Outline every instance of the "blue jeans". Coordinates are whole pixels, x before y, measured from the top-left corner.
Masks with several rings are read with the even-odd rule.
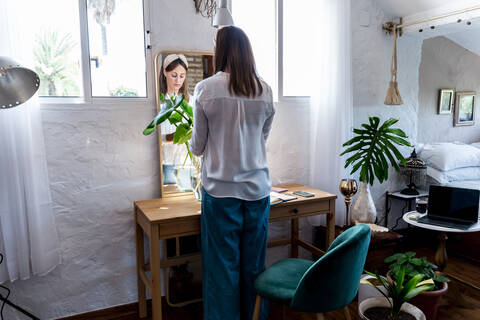
[[[202,190],[201,238],[202,254],[203,292],[203,311],[205,320],[250,320],[253,314],[256,294],[254,287],[254,281],[259,274],[264,271],[267,242],[268,219],[270,208],[269,196],[257,201],[247,201],[234,198],[216,198],[209,195],[206,191]],[[263,302],[260,319],[266,319],[268,314],[268,303]]]

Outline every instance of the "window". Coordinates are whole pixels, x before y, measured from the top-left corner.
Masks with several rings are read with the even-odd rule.
[[[83,95],[81,71],[81,57],[79,11],[78,1],[50,0],[47,5],[42,1],[10,0],[9,5],[14,7],[15,11],[23,14],[16,27],[21,38],[23,59],[22,63],[33,68],[40,78],[41,82],[39,90],[39,96],[54,96],[73,97]]]
[[[143,12],[142,2],[135,0],[116,1],[109,16],[102,11],[105,1],[95,0],[88,0],[88,34],[92,97],[118,96],[129,97],[146,97],[146,75]]]
[[[277,95],[277,76],[276,72],[277,68],[276,49],[276,7],[275,0],[264,0],[260,1],[248,0],[232,1],[232,12],[235,25],[243,29],[249,37],[254,53],[257,70],[259,74],[272,88],[273,93],[275,98]]]
[[[249,0],[233,1],[232,10],[235,24],[246,32],[251,40],[259,74],[271,85],[275,96],[279,98],[292,97],[307,97],[311,95],[310,80],[314,75],[308,65],[316,62],[314,58],[309,56],[312,44],[312,35],[309,31],[315,22],[315,15],[318,11],[318,0],[267,0],[261,1]]]
[[[42,1],[20,0],[8,0],[10,6],[14,6],[23,16],[13,18],[21,22],[16,25],[22,37],[21,50],[24,57],[23,64],[32,68],[38,73],[41,81],[39,95],[43,97],[79,97],[85,100],[101,97],[147,97],[146,60],[143,1],[135,0],[54,0]]]

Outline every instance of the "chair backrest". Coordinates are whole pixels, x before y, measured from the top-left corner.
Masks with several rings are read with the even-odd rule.
[[[357,293],[361,276],[363,271],[370,241],[370,227],[360,224],[350,228],[338,236],[331,245],[324,256],[323,256],[311,266],[303,276],[297,287],[295,294],[291,302],[291,307],[296,310],[308,312],[326,312],[338,309],[347,305],[353,300]]]

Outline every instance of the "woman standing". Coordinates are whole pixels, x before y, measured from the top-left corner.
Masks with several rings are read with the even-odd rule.
[[[255,301],[254,279],[265,269],[265,259],[267,240],[268,218],[270,206],[269,197],[271,185],[266,157],[266,141],[270,131],[275,111],[270,87],[260,79],[256,72],[255,63],[249,39],[243,31],[236,27],[224,27],[218,31],[216,39],[215,58],[215,75],[197,84],[193,98],[194,110],[194,125],[192,138],[190,144],[192,153],[203,156],[202,171],[203,199],[202,197],[201,234],[202,246],[204,319],[251,319]],[[262,309],[262,317],[266,318],[268,312],[265,305]]]

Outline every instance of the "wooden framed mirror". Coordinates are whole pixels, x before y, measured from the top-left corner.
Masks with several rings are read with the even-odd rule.
[[[159,150],[160,179],[161,185],[161,197],[180,195],[193,190],[190,178],[193,168],[189,159],[185,160],[187,156],[186,145],[181,145],[173,144],[173,135],[175,126],[166,121],[157,127]],[[165,90],[166,79],[164,76],[163,63],[166,57],[171,54],[183,54],[187,61],[188,67],[185,78],[187,84],[185,87],[190,105],[192,105],[192,101],[195,85],[200,81],[213,75],[213,53],[208,52],[182,51],[167,50],[161,51],[156,54],[154,63],[155,67],[155,76],[157,112],[159,112],[162,104],[160,98],[162,93],[168,96]],[[180,71],[185,69],[179,68]]]

